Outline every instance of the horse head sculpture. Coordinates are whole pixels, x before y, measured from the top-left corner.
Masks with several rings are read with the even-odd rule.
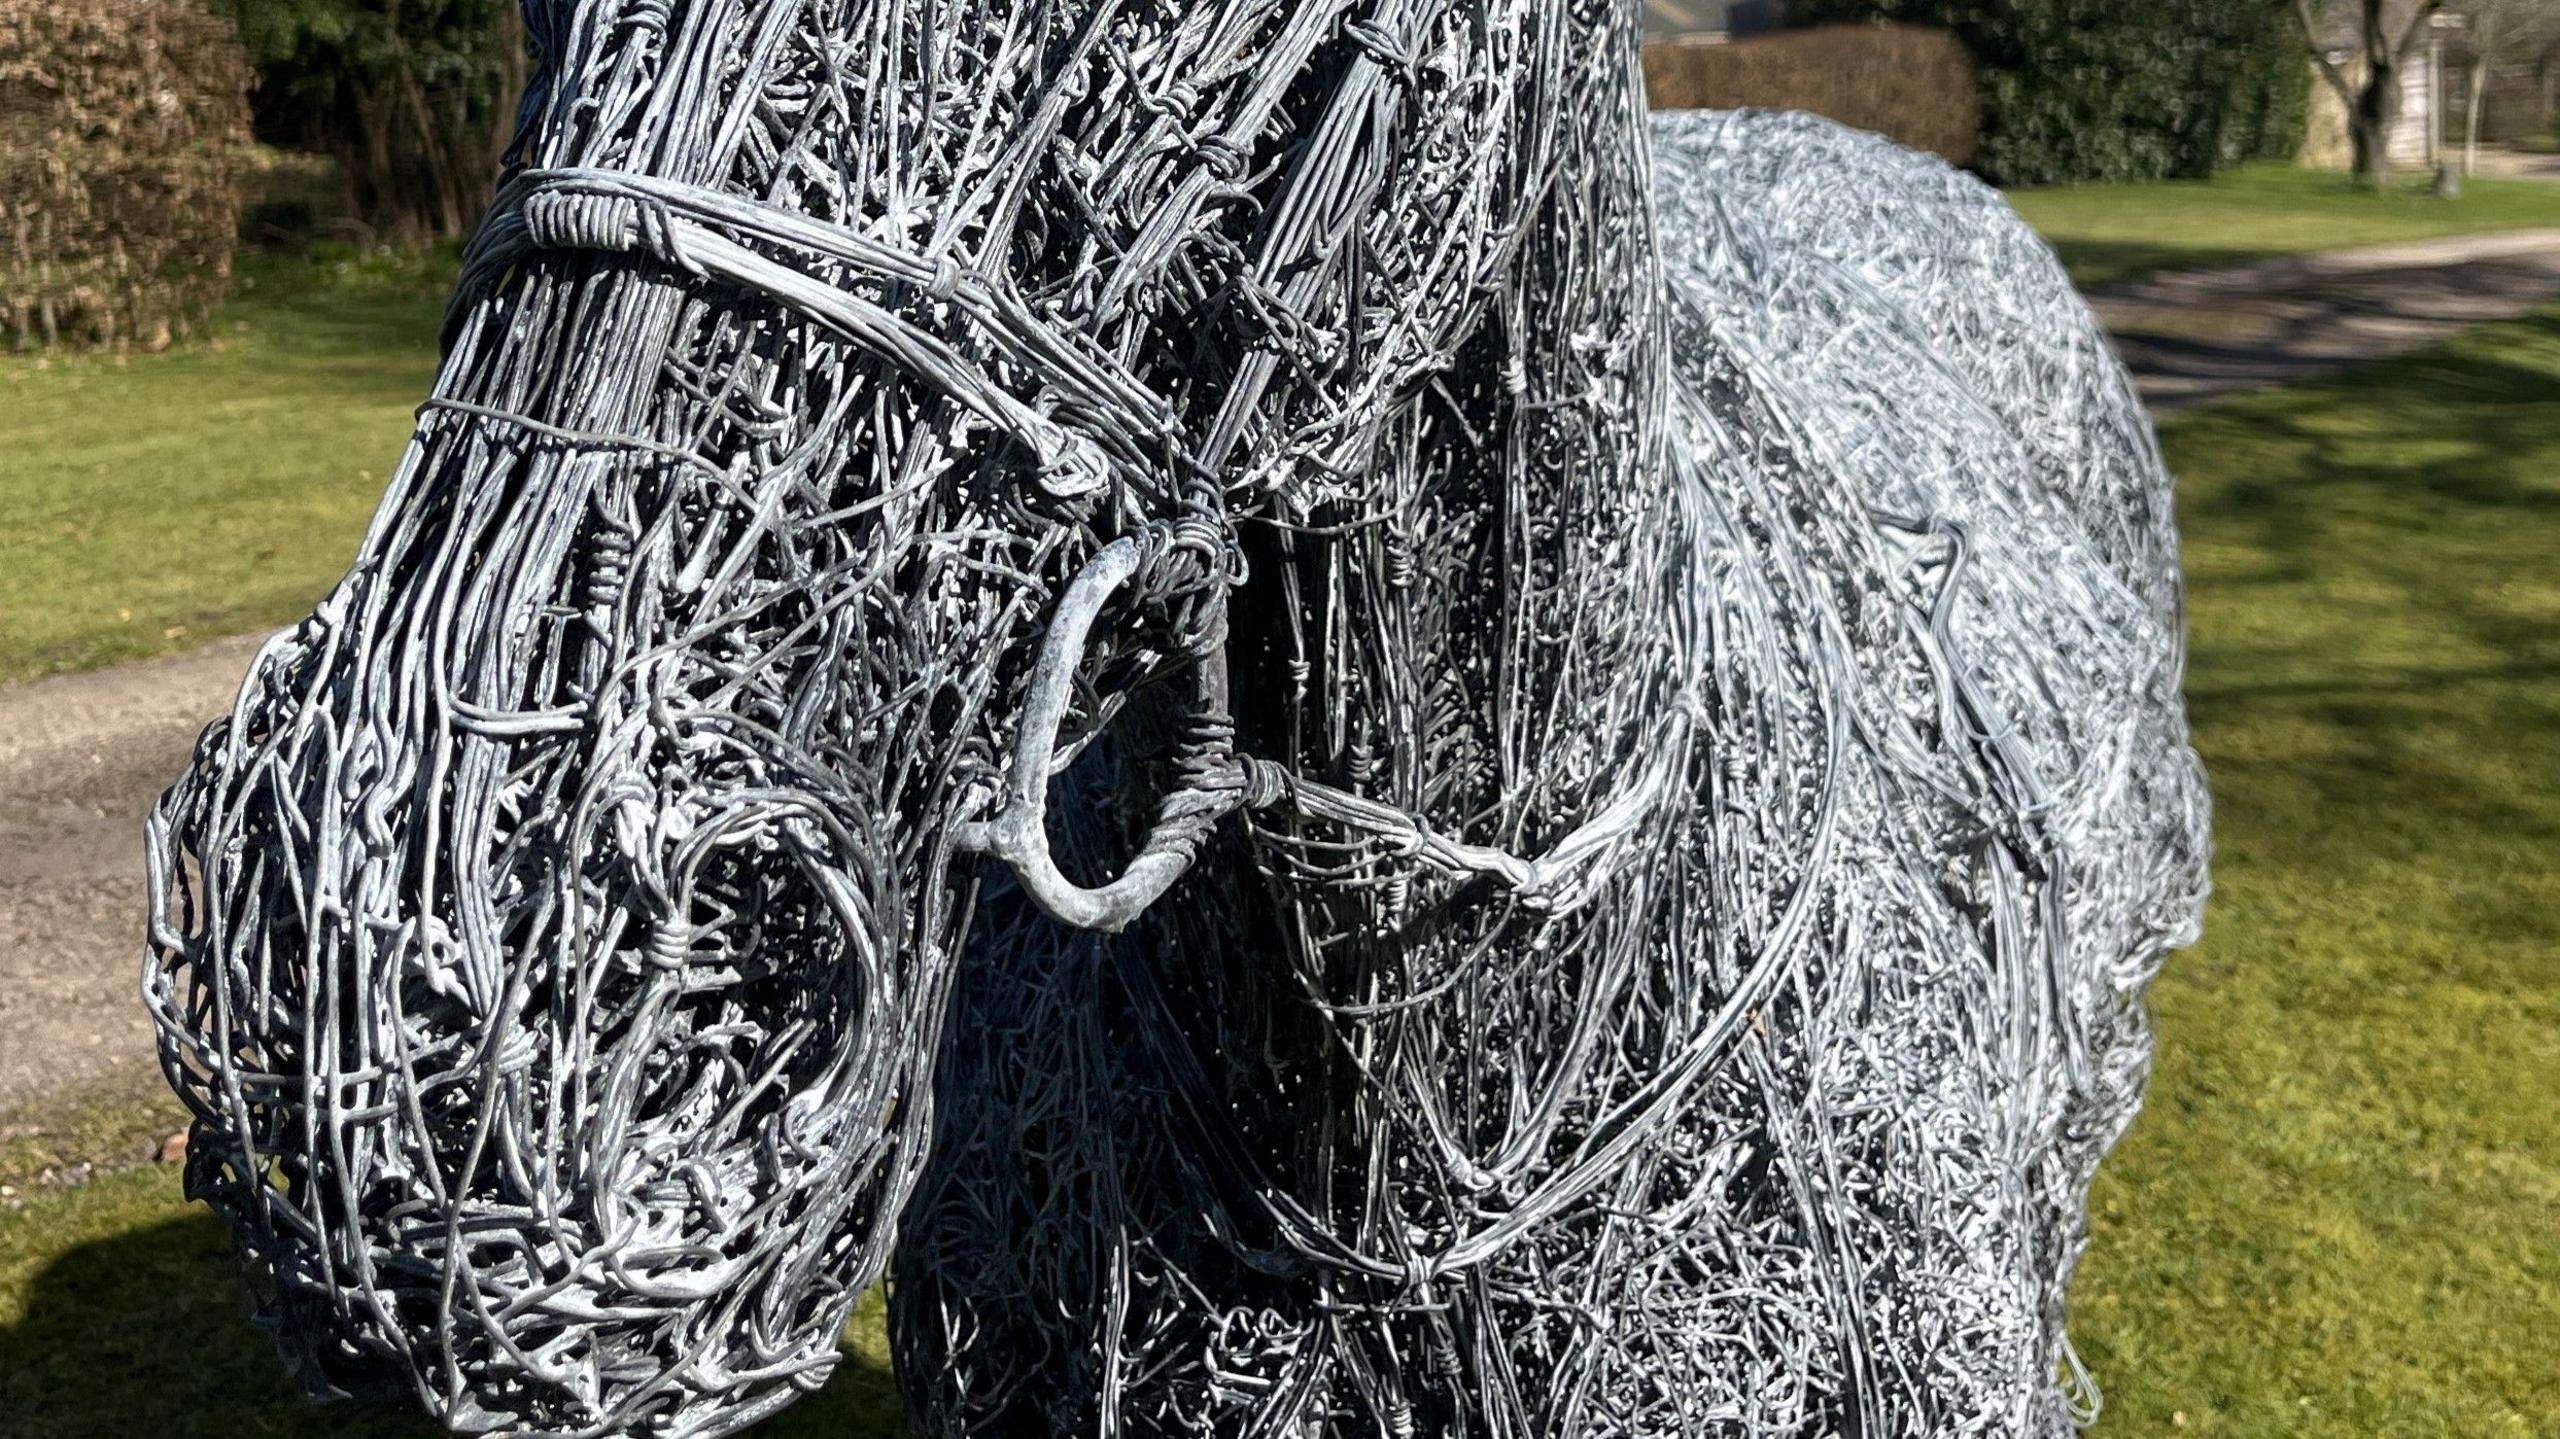
[[[535,74],[501,194],[464,262],[438,383],[353,571],[307,622],[273,641],[152,822],[152,1003],[170,1078],[196,1115],[188,1184],[229,1222],[288,1354],[320,1390],[406,1394],[459,1433],[734,1433],[824,1380],[853,1301],[891,1266],[901,1375],[920,1423],[940,1433],[1954,1433],[2060,1424],[2061,1311],[2090,1170],[2140,1098],[2142,986],[2201,895],[2202,811],[2178,699],[2177,558],[2148,427],[2057,268],[1978,186],[1870,141],[1783,116],[1644,125],[1632,13],[1618,4],[528,1]]]

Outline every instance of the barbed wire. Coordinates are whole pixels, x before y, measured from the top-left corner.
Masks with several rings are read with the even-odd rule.
[[[196,1115],[188,1185],[230,1222],[286,1352],[319,1389],[411,1397],[458,1433],[731,1434],[823,1382],[852,1302],[889,1269],[900,1380],[927,1433],[2043,1434],[2087,1408],[2061,1323],[2093,1166],[2136,1108],[2150,1051],[2138,997],[2202,897],[2204,803],[2179,704],[2179,583],[2166,477],[2123,374],[2050,256],[1987,191],[1937,164],[1796,116],[1643,117],[1631,12],[1610,3],[627,2],[527,7],[539,69],[502,197],[466,262],[437,389],[354,570],[308,622],[273,641],[152,822],[152,1003],[169,1076]]]

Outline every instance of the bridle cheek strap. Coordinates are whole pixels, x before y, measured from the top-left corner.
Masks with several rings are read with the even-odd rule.
[[[947,256],[923,257],[770,204],[660,177],[602,169],[525,170],[510,178],[473,243],[447,319],[449,343],[467,314],[525,254],[550,250],[642,253],[684,274],[739,283],[813,319],[934,387],[1030,448],[1041,487],[1064,497],[1097,494],[1172,431],[1168,407],[1110,354],[1041,321],[1004,287]],[[960,825],[955,848],[990,854],[1009,865],[1034,903],[1060,922],[1107,933],[1126,929],[1185,874],[1220,821],[1242,809],[1280,807],[1368,835],[1388,852],[1450,875],[1490,877],[1531,907],[1568,911],[1589,899],[1659,801],[1675,788],[1691,716],[1674,715],[1655,758],[1632,785],[1536,861],[1441,835],[1419,816],[1235,754],[1224,649],[1201,632],[1186,637],[1197,695],[1178,772],[1143,847],[1119,877],[1099,887],[1078,886],[1056,867],[1046,833],[1047,784],[1057,768],[1058,737],[1096,617],[1115,593],[1182,541],[1178,522],[1173,546],[1128,535],[1102,548],[1069,585],[1034,670],[1001,809],[993,819]],[[953,312],[1017,372],[1042,376],[1045,394],[1026,400],[941,336],[877,302],[743,243],[747,240],[837,264],[877,285],[912,285]],[[1198,576],[1212,606],[1224,604],[1224,587],[1209,573]],[[1060,424],[1052,410],[1073,411],[1079,423]]]

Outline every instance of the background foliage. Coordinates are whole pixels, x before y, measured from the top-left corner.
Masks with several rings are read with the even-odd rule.
[[[518,0],[209,0],[215,10],[233,21],[260,79],[254,97],[259,138],[277,145],[328,154],[338,161],[345,190],[344,209],[367,231],[364,240],[400,243],[463,236],[475,224],[493,186],[525,74]]]
[[[0,334],[16,347],[71,342],[163,344],[196,328],[228,289],[240,177],[248,158],[248,76],[225,26],[185,0],[0,0]]]
[[[1795,0],[1789,15],[1799,23],[1880,20],[1944,26],[1964,40],[1982,66],[1985,113],[1979,168],[1998,183],[2013,185],[2205,177],[2226,166],[2254,159],[2291,159],[2302,143],[2312,75],[2287,0]]]
[[[1980,141],[1982,108],[1974,61],[1962,42],[1944,30],[1914,26],[1829,26],[1775,34],[1726,44],[1652,44],[1645,48],[1644,68],[1650,102],[1657,109],[1764,107],[1807,110],[1965,165],[1973,161]]]

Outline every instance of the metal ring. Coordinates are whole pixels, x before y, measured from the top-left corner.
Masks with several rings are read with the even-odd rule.
[[[1210,828],[1244,803],[1243,775],[1229,754],[1216,769],[1232,777],[1232,784],[1178,786],[1166,796],[1146,843],[1119,877],[1099,887],[1083,887],[1063,875],[1053,859],[1045,826],[1048,784],[1073,680],[1086,654],[1091,625],[1106,601],[1142,569],[1149,553],[1137,538],[1124,537],[1103,548],[1076,576],[1057,609],[1031,679],[1002,810],[993,820],[962,825],[956,846],[992,854],[1012,867],[1023,889],[1044,912],[1068,925],[1115,934],[1133,922],[1187,872]],[[1223,720],[1226,708],[1225,656],[1213,650],[1196,658],[1198,697],[1204,714]]]

